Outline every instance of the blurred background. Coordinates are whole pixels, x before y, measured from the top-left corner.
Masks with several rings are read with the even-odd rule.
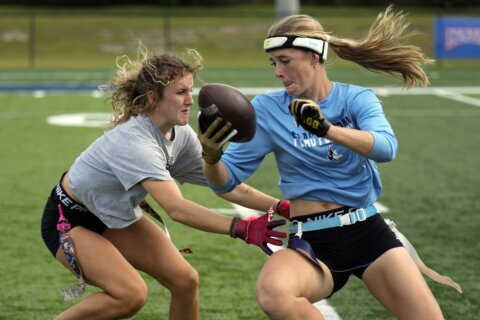
[[[476,74],[480,65],[479,56],[466,58],[455,56],[446,58],[437,55],[435,51],[435,36],[437,20],[441,18],[480,18],[480,4],[474,0],[442,0],[370,1],[348,0],[308,1],[293,0],[257,1],[185,0],[114,1],[102,0],[55,0],[39,1],[27,0],[9,1],[2,0],[0,6],[0,84],[94,84],[107,80],[115,68],[115,57],[126,54],[135,57],[139,41],[159,52],[171,51],[180,52],[186,48],[195,48],[204,56],[205,68],[202,75],[207,81],[230,80],[242,85],[268,85],[274,83],[270,66],[262,49],[262,44],[269,25],[279,17],[293,13],[305,13],[318,18],[326,30],[337,36],[359,39],[364,37],[375,17],[390,3],[395,3],[395,9],[407,11],[413,28],[420,33],[411,42],[421,47],[429,56],[437,59],[436,64],[427,68],[433,85],[479,84]],[[351,63],[335,59],[332,53],[328,62],[335,65],[331,72],[340,81],[354,81],[359,84],[376,85],[384,83],[385,79],[369,74],[352,75],[350,70],[357,67]],[[478,39],[478,33],[471,36]]]

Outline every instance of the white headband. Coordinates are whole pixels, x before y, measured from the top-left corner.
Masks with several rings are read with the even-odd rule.
[[[322,63],[327,59],[328,45],[328,38],[326,40],[311,38],[292,36],[280,36],[276,37],[272,37],[265,39],[263,49],[267,52],[274,50],[288,48],[301,48],[313,51],[319,54]]]

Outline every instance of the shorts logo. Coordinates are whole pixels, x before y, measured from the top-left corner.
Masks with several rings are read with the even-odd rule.
[[[64,192],[60,186],[58,183],[55,189],[55,193],[58,198],[58,199],[63,205],[63,206],[72,210],[82,211],[86,211],[88,210],[84,207],[74,203],[72,199],[65,193]]]

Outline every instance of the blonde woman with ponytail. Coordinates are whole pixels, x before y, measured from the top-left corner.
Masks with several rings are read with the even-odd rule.
[[[413,33],[408,33],[405,15],[388,7],[373,23],[366,37],[359,41],[337,37],[327,33],[316,19],[307,15],[289,16],[271,25],[263,45],[277,78],[282,82],[284,90],[258,95],[252,100],[257,116],[257,127],[254,139],[246,143],[231,143],[219,161],[212,165],[206,164],[204,170],[216,193],[227,192],[253,174],[267,154],[273,152],[280,174],[279,186],[286,200],[281,201],[277,212],[291,221],[288,249],[278,251],[272,255],[263,267],[257,283],[257,301],[269,319],[325,319],[312,303],[330,297],[346,284],[351,274],[360,278],[375,298],[397,319],[443,319],[440,307],[411,257],[384,221],[375,203],[382,191],[382,185],[376,163],[392,161],[396,155],[398,143],[393,130],[383,112],[382,103],[371,89],[330,80],[325,67],[328,48],[340,58],[354,62],[370,71],[384,73],[401,80],[406,89],[417,85],[427,86],[428,80],[421,66],[433,62],[417,47],[405,43]]]

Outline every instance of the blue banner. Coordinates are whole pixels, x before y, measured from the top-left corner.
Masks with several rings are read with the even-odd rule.
[[[435,34],[434,38],[435,42],[435,51],[436,59],[480,59],[480,18],[450,18],[438,17],[435,22]]]

